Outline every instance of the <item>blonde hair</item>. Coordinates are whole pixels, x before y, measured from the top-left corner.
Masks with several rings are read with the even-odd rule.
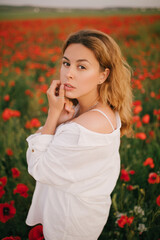
[[[103,102],[109,104],[112,109],[119,112],[122,124],[121,131],[121,136],[125,134],[125,135],[129,135],[132,131],[131,127],[132,115],[131,110],[132,100],[131,77],[131,69],[130,67],[123,57],[120,49],[116,42],[108,35],[102,32],[95,30],[81,30],[77,32],[70,35],[64,44],[63,49],[63,54],[67,47],[71,44],[75,43],[79,43],[91,50],[94,54],[99,63],[101,71],[104,71],[107,67],[110,71],[108,78],[98,87],[100,97]]]

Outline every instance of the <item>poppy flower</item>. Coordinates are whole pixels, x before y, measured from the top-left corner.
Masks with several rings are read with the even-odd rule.
[[[29,240],[44,240],[43,231],[43,226],[42,225],[38,225],[34,227],[30,230],[30,231],[28,236]]]
[[[5,189],[4,191],[3,186],[0,186],[0,198],[2,198],[2,197],[5,193]]]
[[[124,169],[121,169],[121,174],[120,179],[126,182],[130,181],[130,177],[128,172]]]
[[[129,227],[132,223],[134,218],[133,216],[131,217],[125,216],[127,215],[122,215],[120,218],[120,220],[119,218],[117,222],[119,227],[124,228],[125,224],[129,225]]]
[[[153,159],[151,158],[147,158],[143,163],[144,167],[145,166],[149,165],[151,167],[149,168],[154,168],[154,166]]]
[[[144,124],[148,124],[150,120],[150,116],[151,115],[147,114],[142,117],[142,121]]]
[[[157,205],[160,206],[160,195],[159,195],[156,200]]]
[[[9,101],[10,100],[10,96],[8,94],[4,96],[4,101]]]
[[[20,195],[21,196],[25,198],[29,197],[28,196],[28,193],[27,193],[29,189],[25,184],[19,183],[13,191],[14,194],[19,193]]]
[[[143,132],[138,132],[140,133],[136,133],[135,137],[138,139],[145,140],[147,137],[145,133]]]
[[[14,206],[14,201],[9,202],[11,203],[1,203],[0,206],[0,221],[4,223],[8,221],[9,219],[13,218],[16,213],[16,210]]]
[[[40,127],[41,125],[40,121],[36,118],[32,118],[34,119],[31,119],[31,121],[27,121],[25,125],[25,128],[30,129],[35,127],[36,128]]]
[[[8,148],[6,150],[6,154],[9,156],[13,156],[13,152],[12,149]]]
[[[149,174],[148,182],[151,184],[159,183],[160,181],[160,177],[154,172],[153,172]]]
[[[5,176],[3,177],[1,177],[0,180],[0,185],[2,185],[4,187],[6,185],[7,181],[7,177]]]
[[[127,188],[127,190],[132,191],[134,189],[132,185],[128,185]]]
[[[14,110],[7,108],[3,111],[2,116],[3,120],[6,121],[13,117],[20,117],[21,113],[17,110]]]
[[[136,105],[133,111],[135,115],[139,114],[142,110],[142,106],[140,105],[137,106]]]
[[[11,169],[12,173],[12,177],[14,178],[18,178],[20,176],[20,172],[17,168],[13,168]]]

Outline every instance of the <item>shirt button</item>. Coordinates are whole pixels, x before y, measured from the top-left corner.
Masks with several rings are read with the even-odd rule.
[[[32,152],[34,152],[34,149],[32,149]]]

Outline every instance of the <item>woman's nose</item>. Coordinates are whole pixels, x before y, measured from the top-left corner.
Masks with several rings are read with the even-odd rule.
[[[69,80],[70,79],[74,77],[74,71],[73,67],[70,66],[67,70],[66,76]]]

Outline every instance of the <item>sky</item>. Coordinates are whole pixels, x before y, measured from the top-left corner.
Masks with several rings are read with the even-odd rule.
[[[148,8],[146,7],[155,8],[160,8],[160,0],[0,0],[0,5],[4,5],[23,6],[25,5],[30,6],[44,7],[63,8],[100,8],[98,9],[109,7],[137,7]]]

